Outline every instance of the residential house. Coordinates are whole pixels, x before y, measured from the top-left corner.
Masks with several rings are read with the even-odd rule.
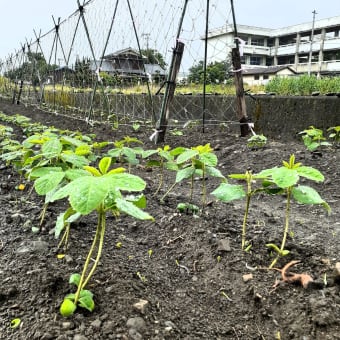
[[[242,70],[243,80],[244,83],[250,86],[259,85],[264,85],[268,82],[275,77],[286,77],[293,76],[297,74],[294,69],[288,66],[282,65],[280,66],[259,67],[251,68],[246,68]]]
[[[145,64],[146,57],[140,55],[137,51],[130,47],[104,56],[101,62],[99,61],[91,61],[90,65],[90,69],[94,72],[105,72],[112,76],[117,76],[124,81],[128,81],[137,80],[143,82],[165,77],[165,71],[159,66],[161,65]]]

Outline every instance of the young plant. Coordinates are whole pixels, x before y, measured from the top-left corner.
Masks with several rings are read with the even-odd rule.
[[[138,139],[133,137],[125,136],[123,139],[115,142],[114,143],[115,148],[108,151],[108,156],[113,157],[116,162],[123,163],[128,163],[129,173],[132,165],[135,165],[139,163],[139,160],[137,159],[137,155],[141,154],[143,150],[141,147],[136,147],[132,148],[131,145],[132,143],[137,144],[143,144],[143,142]]]
[[[233,200],[241,199],[246,196],[246,201],[244,214],[243,218],[242,229],[241,246],[242,250],[247,250],[250,244],[246,239],[246,233],[247,225],[249,210],[251,199],[256,193],[262,192],[264,191],[263,187],[254,189],[251,185],[258,179],[262,179],[266,177],[257,175],[248,170],[245,174],[232,174],[227,177],[234,179],[245,181],[247,185],[245,192],[241,185],[233,185],[226,183],[221,183],[219,187],[211,193],[219,200],[223,202],[229,202]]]
[[[206,176],[216,177],[224,180],[225,178],[222,174],[216,167],[218,162],[217,157],[213,152],[213,150],[209,143],[205,145],[199,145],[190,149],[187,149],[179,155],[176,159],[176,163],[178,166],[175,183],[173,185],[167,192],[162,199],[172,190],[174,186],[180,182],[185,179],[190,179],[190,189],[189,200],[191,203],[193,194],[194,186],[194,182],[195,176],[199,176],[202,180],[202,203],[205,207],[206,197]]]
[[[73,211],[82,215],[86,215],[94,211],[97,213],[98,221],[94,238],[86,259],[84,265],[81,275],[77,276],[77,290],[75,294],[67,295],[61,305],[60,310],[61,314],[65,316],[72,315],[78,307],[84,307],[91,311],[94,307],[93,297],[92,293],[88,294],[85,288],[95,271],[100,259],[102,253],[106,226],[106,215],[109,210],[116,216],[123,212],[135,218],[145,220],[154,220],[151,216],[142,210],[146,203],[144,196],[130,196],[124,197],[121,191],[136,192],[141,192],[145,187],[145,183],[140,177],[130,174],[125,173],[123,168],[119,168],[110,170],[112,159],[109,157],[105,157],[100,160],[98,168],[90,166],[83,167],[89,174],[76,178],[56,192],[52,197],[51,201],[62,199],[68,197],[69,202]],[[96,253],[95,261],[90,263],[94,253]]]
[[[335,126],[327,129],[328,132],[330,132],[329,137],[333,142],[333,145],[337,147],[338,146],[340,145],[340,126]]]
[[[165,170],[176,171],[178,170],[178,166],[175,161],[175,157],[185,151],[185,148],[181,147],[176,148],[171,150],[170,146],[166,145],[162,148],[154,149],[142,151],[142,158],[144,159],[148,158],[149,159],[146,163],[147,167],[155,168],[159,168],[160,170],[159,183],[154,195],[156,195],[162,187],[164,182],[164,174]],[[157,159],[153,158],[157,155]]]
[[[316,182],[321,182],[325,179],[321,172],[314,168],[307,166],[303,166],[299,163],[295,163],[295,156],[291,155],[288,162],[283,161],[283,166],[264,170],[259,173],[259,176],[267,178],[263,183],[266,191],[273,194],[284,193],[286,197],[285,224],[282,241],[280,247],[271,243],[266,246],[275,251],[277,255],[270,265],[270,269],[274,266],[280,257],[286,255],[290,252],[285,249],[286,240],[290,230],[289,220],[290,220],[291,201],[293,198],[298,202],[302,204],[321,204],[329,213],[331,209],[327,202],[322,199],[317,191],[309,186],[299,185],[298,183],[301,177],[303,177]]]
[[[304,144],[307,148],[309,151],[313,152],[323,146],[328,146],[332,145],[330,143],[326,141],[326,139],[323,135],[323,131],[320,129],[315,128],[314,126],[310,126],[308,129],[304,130],[299,133],[302,137]]]
[[[266,137],[262,134],[259,135],[255,134],[254,133],[247,141],[247,147],[251,149],[257,149],[262,148],[266,145],[267,141],[267,137]]]

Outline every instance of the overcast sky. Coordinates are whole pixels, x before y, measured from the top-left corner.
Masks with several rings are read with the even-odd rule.
[[[39,35],[39,31],[46,33],[54,27],[52,16],[57,20],[58,17],[65,19],[77,9],[77,0],[0,0],[1,9],[0,26],[0,59],[5,59],[9,54],[13,53],[20,48],[21,44],[31,40],[35,40],[34,29]],[[334,16],[340,16],[340,0],[255,0],[234,0],[237,23],[255,26],[271,28],[277,28],[312,21],[313,16],[312,11],[317,10],[316,20]],[[226,13],[226,20],[232,24],[232,17]],[[168,0],[156,0],[159,1],[170,1]],[[149,0],[139,0],[142,1],[151,1]],[[225,2],[228,0],[219,0]],[[196,0],[188,0],[195,2]]]

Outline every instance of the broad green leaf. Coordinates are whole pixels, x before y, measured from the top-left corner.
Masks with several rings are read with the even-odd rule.
[[[207,166],[205,169],[207,175],[212,176],[210,177],[225,178],[225,176],[221,173],[222,172],[214,167]]]
[[[141,155],[143,159],[146,158],[150,157],[150,156],[158,153],[158,150],[153,149],[151,150],[146,150],[142,152],[142,155]]]
[[[217,156],[214,154],[210,152],[206,152],[199,155],[199,158],[203,164],[204,163],[207,166],[215,167],[217,165],[218,161]]]
[[[188,149],[182,153],[177,157],[176,162],[177,164],[181,164],[186,162],[199,154],[200,153],[196,150]]]
[[[244,190],[242,185],[234,185],[227,183],[221,183],[218,188],[214,190],[211,194],[213,195],[219,200],[223,202],[228,202],[234,200],[240,199],[246,196],[246,194]]]
[[[123,147],[122,152],[126,158],[129,163],[135,163],[136,161],[136,152],[132,149],[128,147]]]
[[[109,171],[108,170],[110,167],[112,160],[112,158],[110,157],[104,157],[100,160],[99,165],[99,169],[101,173],[101,174],[105,174]]]
[[[176,163],[175,161],[170,161],[166,162],[164,166],[165,168],[166,169],[172,171],[178,171],[179,167]]]
[[[103,180],[110,190],[115,190],[117,189],[127,191],[141,191],[145,189],[146,184],[144,180],[138,176],[126,173],[114,173],[110,174],[109,172],[109,174],[102,176]]]
[[[287,188],[293,186],[297,183],[299,179],[299,176],[296,169],[289,169],[285,167],[279,167],[281,168],[277,168],[273,169],[272,175],[272,179],[273,181],[278,187],[283,188]]]
[[[122,212],[123,212],[137,219],[146,220],[154,220],[154,218],[150,215],[142,210],[132,203],[126,200],[121,198],[117,198],[116,201],[117,208]]]
[[[81,215],[80,213],[76,213],[70,206],[64,213],[59,214],[57,218],[56,223],[54,230],[55,238],[59,238],[60,234],[67,224],[71,223],[77,220]]]
[[[60,167],[39,167],[32,170],[29,177],[32,179],[38,178],[54,172],[62,172],[62,168]]]
[[[92,166],[84,166],[84,169],[94,176],[99,177],[102,175],[98,169]]]
[[[81,168],[89,164],[89,160],[83,156],[74,154],[74,153],[63,152],[60,156],[63,161],[71,164],[76,167]]]
[[[72,284],[76,285],[78,287],[80,282],[81,276],[80,274],[76,273],[73,274],[72,273],[69,279],[69,283]]]
[[[176,183],[178,183],[180,182],[184,179],[190,178],[195,172],[195,168],[191,166],[186,168],[185,168],[178,171],[176,175]]]
[[[93,294],[90,290],[82,289],[80,292],[79,296],[82,297],[89,296],[87,297],[93,298]]]
[[[294,199],[300,203],[305,204],[322,204],[329,213],[331,209],[330,207],[320,196],[318,192],[314,189],[308,186],[297,186],[292,189],[292,192]]]
[[[87,295],[84,296],[79,298],[78,303],[79,306],[88,310],[91,312],[94,310],[95,306],[95,304],[91,296]]]
[[[68,180],[72,181],[78,178],[79,177],[86,176],[90,176],[90,173],[84,169],[70,169],[66,171],[65,172],[65,176]]]
[[[300,167],[296,169],[300,177],[301,176],[317,182],[321,182],[324,181],[324,177],[322,173],[318,170],[311,167],[305,166],[300,166]]]
[[[102,179],[103,177],[84,176],[77,179],[70,183],[76,185],[70,193],[69,196],[69,200],[72,207],[78,212],[84,215],[88,214],[99,207],[100,204],[104,202],[104,200],[107,195],[109,188],[106,184]]]
[[[111,169],[108,173],[109,174],[114,174],[123,173],[127,170],[126,169],[122,167],[118,167],[118,168]]]
[[[67,144],[71,146],[75,146],[77,147],[86,145],[88,145],[78,139],[68,136],[63,135],[60,139],[61,143],[63,144]]]
[[[84,144],[79,146],[74,150],[74,152],[75,154],[83,156],[87,156],[88,155],[92,152],[91,147],[90,145]]]
[[[107,152],[107,154],[111,157],[112,157],[116,158],[120,156],[122,152],[122,149],[120,148],[114,148],[116,149],[112,149]]]
[[[50,158],[58,156],[61,153],[62,149],[62,145],[60,141],[58,139],[54,138],[47,141],[42,145],[42,153],[46,156],[44,157]]]
[[[34,187],[38,195],[45,195],[52,190],[56,188],[63,179],[65,177],[65,173],[63,172],[51,172],[35,180],[34,185]]]
[[[147,202],[146,203],[146,198],[144,194],[141,194],[136,196],[134,195],[129,195],[125,197],[126,200],[133,203],[136,206],[141,209],[142,209],[146,208]]]
[[[146,162],[146,166],[149,167],[159,167],[161,166],[161,162],[157,160],[150,160]]]
[[[183,153],[186,149],[187,150],[186,148],[182,147],[177,147],[174,149],[170,150],[170,152],[169,149],[165,150],[165,147],[164,150],[165,151],[169,151],[169,153],[173,156],[174,156],[174,157],[179,155]]]

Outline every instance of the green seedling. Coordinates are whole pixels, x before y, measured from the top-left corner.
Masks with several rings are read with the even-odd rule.
[[[330,132],[329,137],[333,142],[333,145],[338,146],[340,145],[340,126],[335,126],[327,129],[328,132]]]
[[[262,148],[266,145],[267,141],[267,137],[266,137],[262,134],[258,135],[256,134],[252,136],[247,140],[247,147],[253,149],[257,149]]]
[[[121,140],[117,141],[113,143],[115,148],[108,151],[108,156],[112,157],[115,162],[124,163],[128,163],[129,174],[131,170],[131,166],[136,165],[140,162],[136,156],[142,154],[143,150],[141,147],[131,147],[131,144],[143,144],[143,142],[138,139],[133,137],[126,136]]]
[[[177,210],[181,213],[192,214],[192,215],[196,215],[198,214],[200,210],[198,206],[193,204],[187,203],[179,203],[177,206]]]
[[[20,326],[21,322],[21,319],[19,318],[14,318],[16,319],[12,319],[10,323],[10,327],[13,329],[14,329]]]
[[[61,312],[67,316],[73,314],[78,306],[83,307],[82,299],[84,290],[94,273],[99,262],[103,249],[104,239],[106,227],[106,218],[107,212],[111,212],[115,216],[119,216],[120,213],[125,213],[137,219],[146,220],[154,220],[149,214],[143,211],[146,201],[143,195],[136,196],[132,195],[127,196],[123,196],[122,191],[133,192],[140,192],[145,189],[146,184],[140,177],[130,174],[125,173],[123,168],[110,169],[112,159],[109,157],[105,157],[100,160],[97,168],[90,166],[83,167],[89,173],[76,178],[66,185],[56,191],[52,196],[51,201],[55,201],[67,197],[73,211],[82,215],[86,215],[95,212],[97,213],[98,221],[94,238],[83,267],[77,286],[77,290],[75,294],[70,296],[66,296],[63,303]],[[91,259],[96,252],[96,256],[93,264]],[[84,299],[91,302],[87,294]]]
[[[320,148],[321,147],[326,146],[330,146],[331,144],[330,143],[326,141],[326,139],[323,135],[323,131],[320,129],[315,128],[314,126],[310,126],[308,129],[304,130],[299,133],[302,137],[304,144],[307,148],[309,151],[313,152]]]
[[[329,213],[331,209],[327,202],[322,199],[316,190],[308,186],[303,186],[298,184],[301,177],[303,177],[316,182],[320,182],[324,181],[324,177],[320,171],[308,166],[303,166],[299,163],[295,163],[295,156],[291,154],[289,162],[283,161],[283,166],[264,170],[259,173],[259,176],[265,177],[263,184],[267,192],[273,194],[286,194],[286,200],[285,223],[283,235],[280,247],[271,243],[267,244],[267,247],[274,251],[277,255],[270,265],[272,269],[281,256],[285,256],[290,252],[284,248],[290,229],[289,221],[290,219],[291,201],[293,198],[298,202],[302,204],[321,204]]]
[[[136,274],[139,279],[144,283],[146,283],[148,281],[147,278],[138,271]]]
[[[165,170],[174,171],[178,171],[179,168],[175,161],[175,157],[185,151],[185,148],[181,147],[176,148],[172,150],[169,145],[166,145],[162,148],[154,149],[142,151],[142,159],[148,159],[146,166],[152,168],[160,168],[160,178],[159,183],[154,195],[156,195],[162,187],[164,182],[164,176]]]
[[[152,254],[153,254],[153,250],[151,248],[150,250],[149,248],[148,253],[149,258],[151,258]]]
[[[90,290],[80,289],[79,296],[76,301],[76,294],[70,294],[66,295],[60,307],[60,314],[64,317],[68,317],[72,315],[78,307],[84,308],[91,312],[94,310],[95,304],[93,298],[93,294]],[[69,283],[75,285],[79,288],[81,277],[78,273],[70,275]]]
[[[205,146],[201,145],[187,149],[179,155],[176,159],[176,164],[178,165],[178,169],[176,175],[175,183],[170,188],[162,198],[163,200],[167,194],[173,189],[175,185],[182,181],[186,179],[190,179],[190,189],[189,200],[191,203],[193,194],[195,177],[196,176],[202,180],[202,205],[205,206],[206,200],[206,176],[216,177],[225,180],[225,178],[220,171],[216,168],[218,161],[217,156],[213,152],[213,150],[208,142]]]

